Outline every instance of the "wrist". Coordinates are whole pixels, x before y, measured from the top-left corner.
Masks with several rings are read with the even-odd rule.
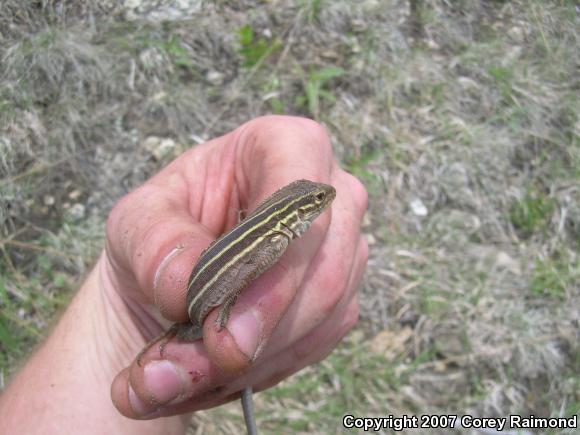
[[[129,309],[119,296],[106,284],[101,275],[103,256],[102,256],[46,341],[15,376],[0,400],[0,420],[9,433],[39,433],[48,434],[78,431],[79,426],[83,428],[83,433],[113,433],[136,434],[145,432],[153,434],[180,434],[184,432],[184,421],[177,418],[143,422],[131,420],[122,416],[113,405],[110,395],[111,383],[118,372],[131,362],[144,340],[137,327],[126,314]]]

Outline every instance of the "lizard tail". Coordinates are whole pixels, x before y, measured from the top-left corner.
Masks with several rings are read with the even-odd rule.
[[[244,418],[248,435],[257,435],[257,429],[254,415],[252,393],[253,395],[252,387],[250,386],[242,390],[241,397]]]

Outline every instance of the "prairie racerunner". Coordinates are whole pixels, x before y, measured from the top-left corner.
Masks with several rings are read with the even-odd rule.
[[[307,231],[313,221],[328,207],[335,197],[336,191],[332,186],[306,180],[298,180],[278,190],[265,200],[250,214],[227,233],[218,238],[202,253],[193,269],[188,282],[187,297],[188,314],[191,323],[176,323],[159,339],[153,341],[141,353],[138,358],[154,343],[162,340],[161,351],[168,339],[174,336],[187,341],[192,341],[202,338],[203,321],[212,309],[220,307],[216,321],[220,330],[226,326],[230,311],[240,292],[277,261],[287,248],[291,240],[299,237]],[[256,430],[252,407],[252,387],[246,387],[242,393],[242,403],[247,430],[250,435],[256,434]]]

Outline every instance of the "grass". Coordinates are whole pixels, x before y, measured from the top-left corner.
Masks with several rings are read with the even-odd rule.
[[[133,20],[122,6],[100,6],[87,2],[37,7],[35,2],[8,0],[0,10],[0,267],[0,380],[5,381],[63,308],[101,248],[105,218],[116,199],[148,178],[190,145],[224,133],[252,117],[271,112],[314,117],[328,128],[341,166],[363,180],[371,195],[363,230],[371,244],[371,257],[361,292],[361,323],[331,357],[255,398],[259,425],[266,434],[298,430],[325,434],[340,428],[342,415],[448,414],[570,416],[578,413],[579,360],[577,310],[579,292],[580,170],[577,81],[579,35],[574,1],[421,1],[411,16],[408,2],[283,1],[272,4],[218,2],[186,20],[163,23],[151,19]],[[191,425],[210,433],[235,433],[244,427],[238,403],[196,414]]]
[[[509,215],[511,222],[517,231],[521,233],[523,237],[528,237],[538,232],[545,231],[552,216],[555,206],[555,201],[551,198],[541,192],[534,189],[528,189],[525,194],[524,198],[516,202],[511,206]]]
[[[269,41],[263,37],[256,37],[251,26],[245,25],[238,30],[238,41],[240,45],[238,52],[242,57],[243,59],[242,65],[247,68],[253,67],[266,57],[275,52],[281,49],[281,44],[279,40],[275,39]]]

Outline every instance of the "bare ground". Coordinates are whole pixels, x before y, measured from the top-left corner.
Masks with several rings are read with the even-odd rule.
[[[346,411],[358,415],[444,414],[570,416],[580,413],[579,293],[580,161],[578,102],[578,9],[573,1],[347,1],[140,2],[43,2],[6,0],[0,8],[0,380],[2,385],[70,296],[102,246],[104,220],[115,201],[188,147],[227,131],[262,113],[283,113],[313,117],[328,128],[341,165],[362,179],[372,195],[364,229],[371,245],[371,259],[361,291],[361,324],[326,361],[256,397],[259,425],[264,432],[336,432]],[[243,427],[238,406],[234,404],[194,416],[192,432],[235,433]]]

